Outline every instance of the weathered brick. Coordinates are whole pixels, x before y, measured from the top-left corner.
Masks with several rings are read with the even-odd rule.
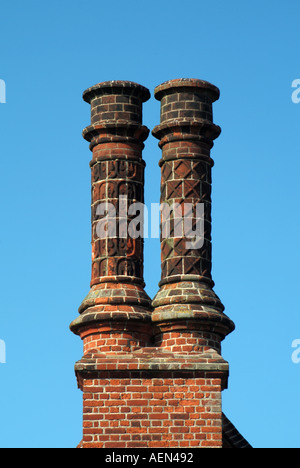
[[[129,227],[121,223],[120,196],[127,196],[127,208],[135,202],[144,202],[145,163],[142,159],[142,150],[149,131],[142,123],[142,104],[151,96],[147,89],[134,83],[118,81],[105,82],[88,89],[84,94],[84,99],[91,104],[91,125],[82,132],[94,155],[91,163],[92,203],[92,263],[91,290],[79,309],[80,316],[71,325],[71,329],[83,339],[84,355],[75,367],[79,386],[83,391],[83,437],[80,447],[104,449],[222,447],[222,424],[221,391],[227,384],[228,366],[221,356],[221,341],[233,328],[233,324],[223,313],[224,307],[212,289],[211,264],[211,175],[213,162],[210,156],[211,147],[220,130],[212,121],[212,103],[220,96],[216,87],[200,80],[173,80],[158,87],[154,93],[161,102],[161,123],[152,133],[159,139],[162,151],[161,170],[161,202],[175,201],[180,209],[173,210],[168,239],[162,239],[162,280],[159,292],[152,303],[144,290],[143,271],[143,239],[122,238],[120,230]],[[201,247],[187,247],[181,222],[184,203],[204,203],[204,241]],[[110,238],[99,232],[99,208],[103,202],[111,202],[117,216],[117,234]],[[188,215],[192,231],[197,227],[196,211],[190,208]],[[168,225],[162,219],[162,231]]]

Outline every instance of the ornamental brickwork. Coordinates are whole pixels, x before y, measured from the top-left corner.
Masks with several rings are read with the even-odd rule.
[[[78,448],[248,448],[249,444],[240,435],[222,413],[222,392],[227,386],[229,367],[221,355],[221,342],[234,328],[234,324],[224,313],[224,307],[214,291],[211,269],[211,188],[213,161],[210,154],[214,139],[220,135],[220,128],[213,123],[212,105],[219,97],[219,90],[209,83],[200,80],[180,79],[164,83],[155,89],[155,96],[161,106],[161,121],[152,133],[158,140],[161,153],[161,202],[169,213],[169,218],[165,217],[162,209],[161,232],[161,277],[156,297],[151,301],[144,289],[143,268],[143,236],[131,236],[129,227],[136,217],[135,204],[144,202],[145,165],[141,154],[150,131],[142,123],[142,106],[150,97],[150,91],[139,84],[123,81],[103,82],[84,91],[83,99],[91,105],[91,125],[84,130],[83,137],[90,142],[92,180],[92,266],[91,289],[79,308],[79,315],[69,327],[83,340],[84,355],[75,365],[78,384],[83,393],[83,437]],[[199,225],[203,233],[201,239],[193,239]],[[108,216],[111,209],[115,217]],[[204,208],[198,212],[197,206]]]
[[[144,202],[144,172],[145,164],[142,158],[142,151],[144,147],[144,140],[148,137],[149,131],[142,123],[142,104],[151,97],[149,91],[142,86],[129,82],[114,81],[102,83],[86,90],[82,98],[91,105],[91,118],[92,124],[83,131],[84,138],[89,142],[93,156],[90,163],[92,183],[92,265],[91,290],[79,308],[80,315],[71,325],[71,329],[83,339],[85,354],[92,349],[98,349],[105,353],[129,352],[148,345],[152,339],[151,316],[151,300],[144,291],[143,268],[143,237],[134,239],[127,236],[127,223],[131,221],[121,214],[126,213],[134,202]],[[99,233],[99,221],[103,217],[106,202],[108,207],[115,209],[116,217],[108,220],[116,225],[111,227],[112,235],[108,236],[103,228]]]
[[[154,310],[152,317],[153,322],[156,326],[155,333],[156,344],[176,352],[193,353],[205,352],[212,349],[221,354],[221,340],[234,329],[234,325],[223,312],[225,308],[213,290],[214,285],[211,274],[212,259],[211,250],[211,189],[213,161],[210,156],[213,140],[219,136],[221,129],[212,122],[212,105],[219,97],[219,91],[215,86],[200,80],[181,80],[168,81],[155,89],[155,96],[161,103],[161,123],[153,131],[153,135],[159,139],[159,145],[162,150],[162,158],[160,162],[162,175],[161,184],[161,203],[173,206],[177,203],[179,214],[174,209],[172,226],[169,237],[161,240],[162,272],[160,288],[153,302]],[[186,206],[191,206],[189,215],[193,232],[198,221],[203,223],[203,238],[199,245],[189,245],[187,232],[176,232],[175,225],[183,219],[183,212]],[[203,219],[197,218],[196,206],[204,205]]]

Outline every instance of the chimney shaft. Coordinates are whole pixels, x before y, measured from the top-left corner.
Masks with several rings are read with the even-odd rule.
[[[197,352],[212,348],[220,353],[222,340],[235,326],[223,313],[224,307],[212,289],[214,285],[211,274],[211,171],[214,163],[210,156],[213,140],[219,136],[221,129],[212,122],[212,105],[219,97],[219,89],[207,82],[194,79],[180,79],[166,82],[155,89],[155,96],[161,103],[161,122],[153,131],[153,135],[160,140],[159,145],[162,150],[162,158],[160,162],[162,175],[161,184],[161,202],[167,209],[172,206],[171,221],[164,216],[164,208],[162,212],[162,234],[161,242],[162,274],[159,291],[153,302],[154,309],[153,320],[156,325],[156,345],[164,347],[172,351]],[[165,238],[164,233],[167,223],[170,223],[170,235]],[[197,232],[197,240],[192,238]]]
[[[144,172],[145,164],[142,158],[143,143],[150,132],[142,123],[142,104],[150,98],[149,90],[135,83],[120,81],[111,81],[98,84],[86,90],[82,98],[91,105],[91,125],[84,129],[83,136],[89,142],[93,156],[90,163],[92,176],[92,267],[91,290],[79,308],[80,315],[71,325],[71,330],[83,337],[85,354],[92,349],[100,349],[104,352],[132,351],[146,345],[151,335],[150,299],[144,291],[143,268],[143,237],[133,238],[127,234],[132,217],[127,212],[134,203],[144,203]]]

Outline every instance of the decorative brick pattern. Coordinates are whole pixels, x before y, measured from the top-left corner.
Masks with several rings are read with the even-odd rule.
[[[152,303],[144,290],[143,269],[143,240],[122,237],[122,229],[127,228],[122,215],[124,206],[120,206],[120,199],[126,197],[126,212],[133,202],[144,202],[145,163],[142,158],[142,152],[149,130],[142,125],[142,105],[150,96],[149,90],[135,83],[118,81],[101,83],[88,89],[82,97],[91,105],[91,125],[83,131],[84,138],[89,141],[93,157],[91,162],[92,206],[92,268],[91,289],[79,308],[79,317],[72,322],[71,330],[82,338],[84,355],[75,365],[78,386],[83,392],[83,437],[78,447],[83,448],[123,449],[138,448],[219,448],[230,445],[228,435],[224,438],[224,419],[221,406],[221,391],[227,387],[229,365],[221,356],[221,341],[235,326],[224,313],[224,307],[214,291],[211,275],[211,170],[213,163],[210,154],[214,139],[219,135],[221,129],[212,123],[212,104],[219,96],[219,90],[210,84],[199,80],[172,80],[156,88],[155,95],[161,102],[161,124],[152,131],[158,139],[162,154],[161,202],[169,205],[174,202],[181,208],[184,203],[204,203],[205,210],[203,246],[195,248],[188,247],[179,225],[181,216],[174,208],[172,212],[168,236],[163,235],[168,226],[162,222],[161,230],[162,274],[159,292]],[[117,215],[116,232],[114,236],[99,235],[98,227],[103,215],[98,208],[108,202]],[[193,229],[197,220],[197,213],[192,209],[188,214]]]
[[[72,322],[71,329],[83,339],[85,352],[96,345],[102,346],[107,351],[115,352],[131,350],[147,344],[152,340],[151,321],[151,300],[144,291],[143,266],[143,237],[133,239],[126,235],[131,218],[126,216],[132,203],[144,201],[144,174],[145,164],[142,158],[142,150],[149,131],[142,123],[142,104],[150,98],[150,92],[142,86],[132,82],[112,81],[98,84],[85,91],[82,98],[91,105],[91,125],[84,129],[83,136],[89,142],[93,157],[90,163],[91,169],[92,196],[91,209],[92,233],[92,259],[91,290],[79,308],[80,316]],[[114,210],[109,218],[108,210]]]
[[[219,89],[207,82],[199,80],[179,79],[164,83],[156,88],[155,96],[161,103],[161,122],[152,132],[155,137],[159,139],[159,145],[162,150],[161,169],[161,202],[166,206],[177,206],[179,213],[174,209],[171,215],[170,230],[168,237],[162,235],[161,241],[162,271],[160,289],[153,302],[154,312],[151,320],[157,324],[155,341],[159,343],[168,343],[168,339],[163,336],[171,334],[174,321],[181,321],[181,333],[186,336],[194,336],[198,334],[198,342],[197,349],[204,351],[211,346],[220,351],[222,339],[235,328],[224,312],[224,307],[213,290],[211,243],[211,186],[213,161],[210,154],[214,139],[218,137],[222,130],[212,122],[212,105],[219,97]],[[201,232],[202,240],[200,247],[188,245],[201,219],[196,210],[198,204],[204,205],[203,232]],[[162,234],[166,226],[166,220],[162,215]],[[191,223],[188,231],[185,225],[186,219]],[[214,339],[211,340],[210,330],[215,331]],[[187,204],[191,205],[190,212],[184,210]],[[182,222],[184,212],[188,217]]]

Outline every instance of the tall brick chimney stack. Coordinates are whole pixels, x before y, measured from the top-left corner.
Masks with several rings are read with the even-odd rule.
[[[93,156],[90,163],[92,178],[92,266],[91,289],[79,308],[80,315],[70,325],[71,330],[83,339],[84,356],[75,366],[78,384],[83,392],[83,438],[78,447],[99,448],[120,439],[114,434],[117,430],[110,425],[120,417],[120,405],[116,408],[101,408],[110,391],[117,390],[115,379],[110,383],[108,369],[123,369],[116,356],[129,353],[148,345],[152,338],[151,315],[151,300],[144,291],[143,268],[143,237],[133,238],[128,235],[128,228],[131,218],[127,211],[137,202],[144,203],[144,172],[145,164],[142,158],[144,143],[149,134],[148,128],[142,125],[142,106],[150,97],[150,91],[137,83],[123,81],[111,81],[98,84],[86,90],[82,98],[91,105],[91,125],[84,129],[83,136],[89,143]],[[105,412],[107,420],[103,421]]]
[[[168,219],[163,218],[161,246],[162,254],[162,275],[159,290],[152,304],[144,290],[143,269],[143,238],[128,235],[127,228],[132,219],[124,215],[134,203],[144,201],[144,166],[142,151],[149,131],[142,123],[142,104],[149,99],[150,93],[146,88],[131,82],[114,81],[101,83],[85,91],[84,99],[91,104],[92,124],[84,130],[84,137],[89,141],[93,156],[91,163],[92,177],[92,276],[90,292],[79,308],[79,315],[70,326],[72,331],[83,339],[84,355],[75,365],[78,384],[83,393],[83,437],[78,447],[114,449],[135,448],[175,448],[183,449],[245,445],[243,439],[238,437],[222,413],[221,392],[227,385],[229,365],[221,356],[221,342],[234,328],[234,324],[224,313],[224,307],[213,290],[214,285],[211,274],[211,170],[213,163],[210,154],[214,139],[219,135],[221,129],[212,123],[212,103],[219,98],[219,90],[205,81],[180,79],[164,83],[155,90],[155,97],[161,101],[161,123],[152,131],[162,149],[161,167],[162,171],[161,202],[174,208],[169,234],[165,236]],[[191,230],[203,225],[204,229],[195,245]],[[182,228],[183,208],[190,203]],[[204,213],[196,211],[200,203],[204,203]],[[116,225],[109,213],[116,213]],[[187,220],[192,221],[187,231]],[[229,435],[234,433],[234,441]]]
[[[150,92],[145,88],[132,82],[112,81],[98,84],[86,90],[82,98],[91,105],[91,125],[83,131],[84,138],[89,141],[93,157],[90,163],[92,175],[92,267],[91,290],[79,308],[80,315],[71,325],[71,330],[83,338],[85,354],[92,349],[100,349],[104,353],[127,351],[131,351],[147,345],[151,336],[151,328],[150,299],[144,291],[143,268],[143,236],[135,239],[128,236],[128,225],[131,219],[126,219],[129,208],[136,202],[144,203],[144,172],[145,164],[142,158],[143,143],[150,131],[142,124],[142,104],[150,98]]]
[[[161,245],[162,263],[162,274],[160,289],[153,302],[154,310],[152,318],[156,326],[156,344],[171,351],[188,353],[203,352],[213,349],[221,355],[221,340],[234,329],[234,325],[223,312],[225,308],[213,290],[214,283],[211,274],[212,261],[211,236],[211,189],[213,161],[210,156],[213,140],[219,136],[221,129],[213,123],[212,105],[219,97],[219,90],[210,83],[196,79],[179,79],[166,82],[155,89],[155,98],[161,102],[161,123],[153,131],[153,135],[160,140],[159,145],[162,150],[162,157],[160,164],[162,170],[161,193],[161,203],[172,207],[174,203],[180,208],[173,211],[170,234],[167,238],[163,237],[166,220],[162,219],[162,241]],[[197,242],[191,243],[191,238],[201,225],[203,230]],[[197,213],[197,208],[201,203],[204,211]]]

